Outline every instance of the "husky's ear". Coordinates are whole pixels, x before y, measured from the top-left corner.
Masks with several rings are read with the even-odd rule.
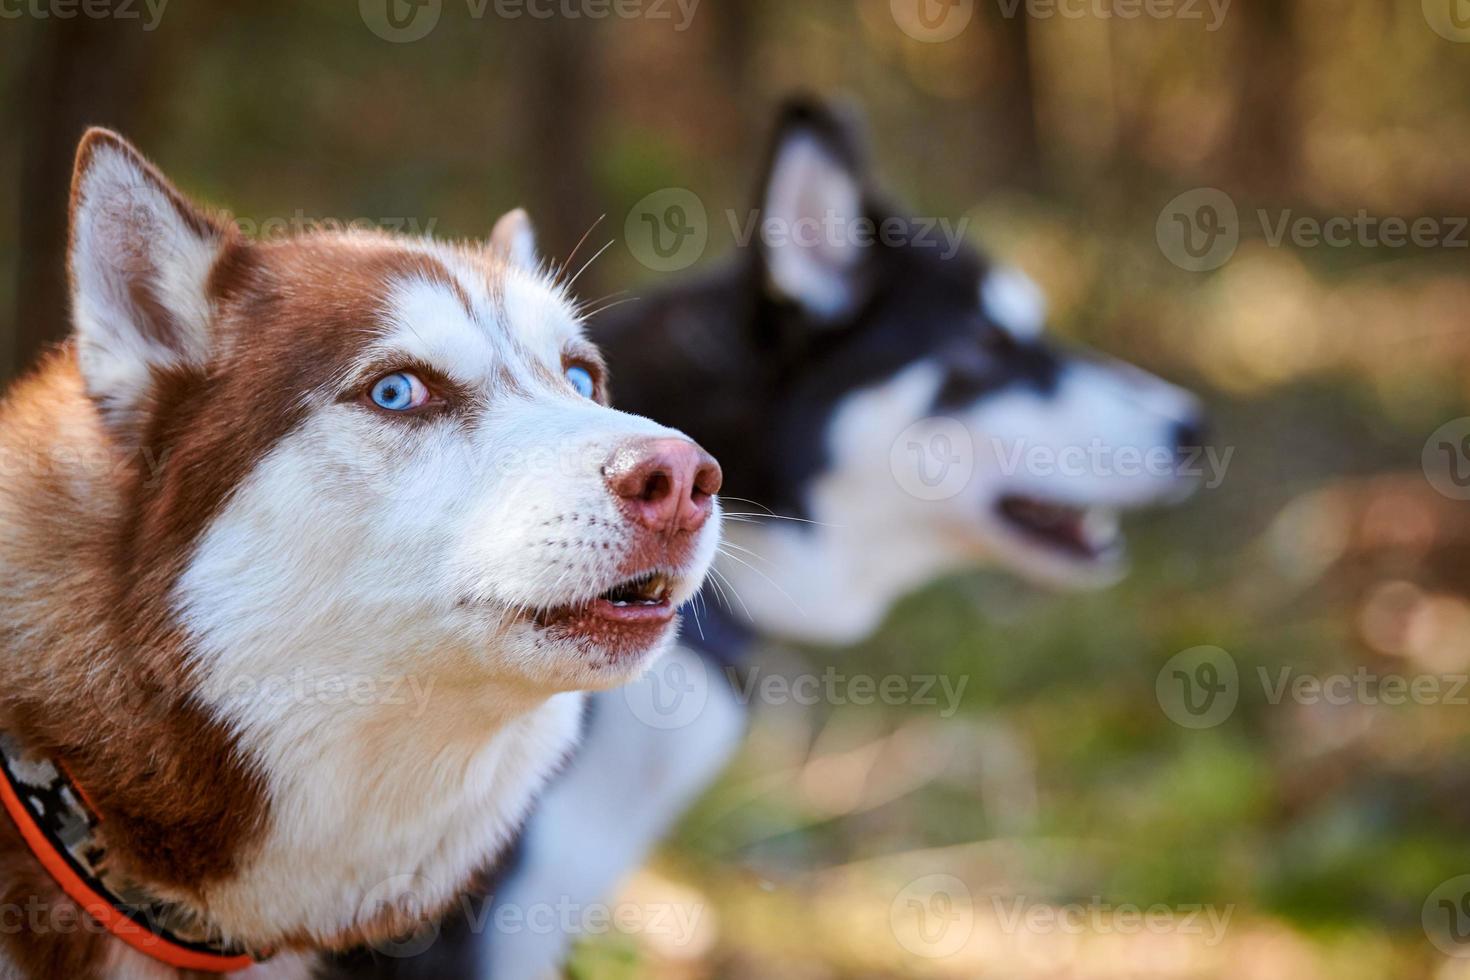
[[[512,265],[525,270],[534,270],[539,264],[533,227],[526,212],[518,208],[504,214],[496,223],[492,231],[490,242],[491,248],[506,257]]]
[[[207,286],[210,271],[233,230],[205,214],[182,195],[120,135],[101,129],[90,129],[80,142],[71,190],[69,264],[72,310],[80,367],[87,391],[110,424],[124,427],[147,396],[156,372],[202,365],[210,355],[211,307]]]
[[[855,123],[824,104],[808,101],[789,102],[781,115],[761,194],[760,249],[768,287],[778,297],[794,302],[818,321],[831,322],[852,311],[862,298],[860,273],[866,249],[873,244],[873,234],[863,235],[865,175]]]

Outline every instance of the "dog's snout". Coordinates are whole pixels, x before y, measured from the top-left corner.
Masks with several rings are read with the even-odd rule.
[[[705,523],[713,509],[713,497],[721,488],[722,474],[718,462],[698,445],[685,439],[672,437],[641,440],[622,445],[614,452],[602,470],[608,485],[630,517],[656,532],[696,531]]]
[[[1209,426],[1207,420],[1201,415],[1196,415],[1175,424],[1174,436],[1176,449],[1181,454],[1200,451],[1204,446],[1209,437]]]

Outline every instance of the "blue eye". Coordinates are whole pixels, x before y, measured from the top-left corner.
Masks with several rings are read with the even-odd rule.
[[[372,387],[370,397],[375,405],[388,411],[405,412],[422,406],[430,399],[427,387],[414,375],[403,371],[382,377]]]
[[[584,397],[590,399],[594,397],[596,388],[591,372],[581,366],[573,365],[566,368],[565,375],[579,393]]]

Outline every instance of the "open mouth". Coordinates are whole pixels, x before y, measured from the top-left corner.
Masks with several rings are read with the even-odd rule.
[[[669,596],[672,590],[672,582],[665,572],[653,571],[614,586],[595,600],[593,604],[605,615],[615,618],[637,619],[646,615],[652,610],[671,610]]]
[[[585,645],[594,646],[615,658],[646,649],[663,636],[676,613],[671,598],[675,579],[666,572],[656,569],[619,583],[589,602],[542,610],[534,615],[535,624],[560,638],[576,640]]]
[[[1118,511],[1102,508],[1065,505],[1017,495],[1001,497],[996,511],[1010,527],[1031,541],[1075,560],[1100,561],[1121,557],[1124,548]]]

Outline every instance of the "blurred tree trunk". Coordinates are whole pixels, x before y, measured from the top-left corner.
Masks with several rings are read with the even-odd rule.
[[[516,38],[511,46],[517,63],[507,77],[532,80],[517,103],[523,115],[512,131],[522,143],[518,164],[525,177],[542,256],[562,261],[604,209],[599,203],[602,197],[591,164],[595,153],[593,121],[605,117],[597,77],[598,26],[561,17],[531,24],[525,36]],[[579,253],[578,263],[590,257],[591,252]]]
[[[70,181],[76,144],[87,125],[104,125],[131,134],[146,117],[149,73],[160,60],[147,50],[150,36],[133,21],[90,16],[67,19],[50,18],[34,26],[33,46],[23,74],[23,88],[34,95],[22,111],[18,253],[14,329],[5,361],[17,372],[27,368],[42,348],[63,338],[69,329],[69,302],[65,265]]]
[[[750,97],[753,89],[749,74],[757,48],[756,34],[763,22],[758,0],[722,0],[709,9],[714,18],[714,63],[726,106],[734,115],[733,128],[740,133],[764,133],[769,124],[763,101]]]
[[[1003,57],[998,73],[1000,79],[990,103],[992,118],[998,121],[999,130],[988,151],[996,153],[1002,160],[1000,174],[1007,185],[1035,188],[1043,183],[1042,177],[1031,50],[1030,16],[1004,16],[997,5],[992,16]]]
[[[1299,126],[1296,101],[1297,53],[1295,39],[1295,9],[1291,0],[1248,0],[1230,10],[1235,30],[1234,67],[1235,105],[1226,163],[1230,182],[1258,199],[1292,195],[1295,190]]]

